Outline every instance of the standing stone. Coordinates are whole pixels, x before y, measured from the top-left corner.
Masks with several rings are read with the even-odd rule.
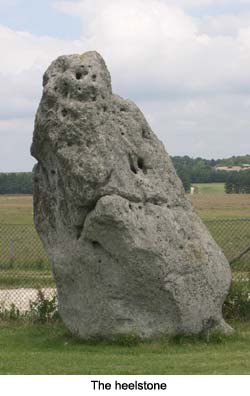
[[[110,74],[101,56],[95,52],[88,52],[81,55],[61,56],[52,63],[44,75],[42,99],[37,112],[31,153],[37,160],[34,179],[34,212],[36,228],[44,244],[51,263],[57,287],[60,313],[66,325],[72,333],[83,338],[98,336],[110,337],[120,334],[134,333],[143,338],[165,334],[196,333],[215,327],[226,332],[229,328],[222,319],[222,306],[229,289],[231,277],[229,264],[185,196],[183,188],[163,145],[154,134],[141,112],[134,103],[112,93]]]

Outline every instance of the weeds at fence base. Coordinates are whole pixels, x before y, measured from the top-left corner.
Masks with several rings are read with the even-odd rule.
[[[38,321],[44,323],[44,322],[48,322],[54,320],[59,316],[57,308],[57,297],[55,296],[50,299],[49,298],[45,298],[44,294],[42,290],[38,290],[38,296],[36,301],[32,302],[30,302],[30,312],[33,317]]]
[[[250,279],[245,280],[247,281],[233,282],[228,296],[224,304],[223,311],[224,316],[226,320],[234,319],[239,320],[246,321],[250,321]]]
[[[16,320],[20,318],[22,316],[20,310],[14,305],[16,304],[11,304],[11,305],[10,309],[7,309],[2,306],[0,308],[0,318],[6,320]]]
[[[57,307],[57,297],[56,295],[51,298],[46,298],[42,290],[38,289],[37,293],[37,297],[35,301],[30,301],[30,305],[29,310],[23,311],[19,310],[15,305],[16,304],[11,304],[10,309],[6,309],[3,303],[0,307],[0,319],[10,321],[15,320],[19,320],[35,322],[45,323],[54,321],[60,318]]]

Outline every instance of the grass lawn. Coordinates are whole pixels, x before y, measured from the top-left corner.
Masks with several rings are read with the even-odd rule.
[[[205,340],[180,338],[176,340],[166,338],[159,341],[141,343],[135,346],[128,346],[101,344],[93,345],[85,343],[71,337],[61,323],[41,325],[3,322],[0,325],[0,374],[139,374],[250,374],[250,323],[233,323],[236,332],[233,336],[227,337],[218,336],[206,343]]]

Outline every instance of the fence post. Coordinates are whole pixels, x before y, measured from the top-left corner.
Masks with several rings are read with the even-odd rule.
[[[12,239],[10,240],[9,251],[9,267],[12,268],[13,268],[15,257],[14,242],[14,240]]]

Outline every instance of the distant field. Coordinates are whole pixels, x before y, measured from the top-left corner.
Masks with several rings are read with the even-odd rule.
[[[196,183],[192,185],[198,187],[199,191],[198,194],[188,196],[201,218],[206,220],[216,218],[220,219],[225,218],[237,218],[246,217],[250,218],[250,194],[226,194],[224,190],[224,183]]]
[[[0,224],[33,224],[33,218],[32,199],[32,195],[0,195]]]
[[[189,198],[199,214],[202,219],[222,218],[233,218],[250,217],[250,195],[246,194],[227,194],[211,193],[205,194],[201,193],[196,195],[188,195]]]
[[[192,186],[194,186],[198,187],[199,191],[199,194],[225,194],[224,187],[224,183],[193,183]]]
[[[223,189],[224,183],[211,183],[209,184],[196,184],[199,188],[199,194],[193,195],[188,195],[189,198],[201,217],[205,219],[218,218],[229,218],[250,217],[250,195],[246,194],[225,194]],[[0,195],[0,224],[33,224],[32,195]]]

